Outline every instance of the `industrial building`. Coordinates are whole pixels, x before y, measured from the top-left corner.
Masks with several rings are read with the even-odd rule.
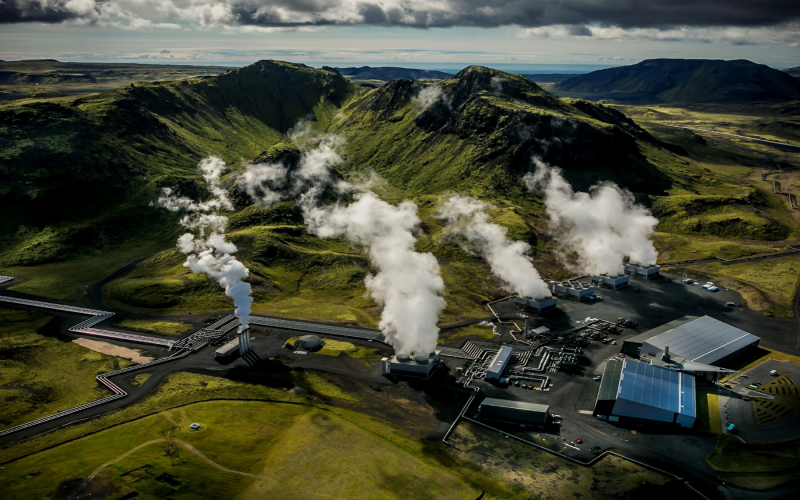
[[[565,298],[572,300],[582,301],[587,300],[594,295],[595,291],[593,286],[573,280],[558,282],[550,281],[549,286],[551,291],[555,296]]]
[[[546,312],[551,311],[556,309],[556,298],[550,297],[539,299],[535,299],[528,297],[517,297],[515,302],[517,307],[537,313],[541,315]]]
[[[660,365],[680,365],[684,371],[701,372],[714,372],[746,354],[758,346],[760,338],[723,322],[710,317],[685,316],[629,339],[623,343],[621,352]]]
[[[605,274],[591,276],[592,283],[602,287],[609,288],[614,290],[625,287],[629,284],[629,277],[623,274],[621,275],[613,276]]]
[[[397,354],[389,358],[381,358],[381,374],[385,376],[390,374],[397,377],[404,378],[429,379],[438,367],[440,362],[440,351],[436,351],[427,355],[419,355],[415,356],[404,354]]]
[[[693,426],[696,417],[695,386],[695,379],[693,375],[634,360],[611,360],[607,362],[595,405],[594,415],[612,422],[629,421],[646,421],[665,424],[671,424],[689,428]]]
[[[485,398],[478,407],[478,411],[477,418],[506,422],[522,423],[532,425],[544,426],[548,423],[549,417],[549,406],[547,405],[530,403],[492,398]]]
[[[512,348],[508,346],[502,346],[494,357],[486,370],[485,379],[488,380],[498,380],[501,376],[506,367],[511,359],[513,352]]]
[[[637,264],[624,264],[624,271],[626,275],[633,276],[648,279],[657,278],[660,274],[660,266],[656,265],[646,266],[641,266]]]

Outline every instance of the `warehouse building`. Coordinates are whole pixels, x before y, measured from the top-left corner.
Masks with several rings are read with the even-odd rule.
[[[611,276],[606,274],[602,274],[600,275],[593,275],[591,278],[593,283],[599,286],[612,289],[614,290],[625,287],[629,284],[629,277],[626,275]]]
[[[503,372],[511,359],[513,352],[512,348],[508,346],[502,346],[492,360],[486,371],[485,380],[499,380]]]
[[[583,301],[588,299],[593,296],[595,292],[593,286],[573,280],[559,282],[551,281],[550,280],[549,287],[552,293],[556,296],[572,300]]]
[[[401,378],[429,379],[438,367],[440,362],[440,351],[436,351],[427,355],[419,355],[415,356],[404,354],[397,354],[389,358],[381,358],[381,375],[391,375]]]
[[[648,422],[675,425],[689,428],[693,426],[696,417],[695,396],[695,379],[693,375],[633,360],[611,360],[606,365],[593,413],[597,417],[614,422]]]
[[[556,298],[550,297],[539,299],[535,299],[528,297],[517,297],[515,302],[517,307],[540,314],[540,315],[546,312],[551,311],[556,309]]]
[[[637,264],[624,264],[624,271],[626,275],[649,279],[657,278],[660,274],[660,266],[656,265],[645,266],[641,266]]]
[[[621,352],[645,360],[664,360],[665,355],[672,364],[681,363],[689,363],[700,371],[701,365],[712,367],[724,367],[757,347],[760,338],[728,324],[710,317],[685,316],[627,340],[623,344]],[[707,371],[713,371],[710,367]]]
[[[548,405],[530,403],[492,398],[485,398],[479,406],[476,418],[505,422],[521,423],[531,425],[543,426],[547,424],[550,416]]]

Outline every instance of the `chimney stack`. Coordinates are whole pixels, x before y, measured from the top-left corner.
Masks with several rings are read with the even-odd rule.
[[[668,346],[665,346],[664,352],[662,356],[662,360],[665,361],[670,361],[669,348]]]

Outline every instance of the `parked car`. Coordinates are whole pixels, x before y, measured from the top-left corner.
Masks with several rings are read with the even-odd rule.
[[[561,419],[562,417],[563,416],[556,414],[554,414],[550,416],[554,419]]]
[[[579,444],[583,443],[583,440],[581,438],[577,438],[575,441],[575,443]]]
[[[756,381],[755,384],[759,386],[763,384],[759,381]]]
[[[778,374],[777,370],[771,370],[770,373],[771,376],[777,376]]]

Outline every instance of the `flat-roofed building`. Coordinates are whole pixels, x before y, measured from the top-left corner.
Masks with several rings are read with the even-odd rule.
[[[392,375],[401,378],[406,378],[429,379],[438,367],[440,362],[440,351],[436,351],[427,355],[418,355],[414,356],[405,354],[397,354],[388,358],[381,358],[381,375]]]
[[[556,309],[556,299],[552,297],[548,297],[540,299],[535,299],[527,297],[517,297],[515,301],[516,305],[522,309],[531,311],[540,314],[540,315],[546,312],[551,311]]]
[[[593,283],[599,286],[616,290],[617,289],[625,287],[629,284],[629,277],[626,275],[611,276],[606,274],[600,275],[593,275],[591,279]]]
[[[487,380],[498,380],[507,366],[512,357],[513,351],[511,347],[507,346],[502,346],[492,360],[486,371],[485,378]]]
[[[623,343],[622,352],[642,358],[663,358],[666,350],[669,356],[673,358],[682,358],[683,362],[721,367],[742,356],[759,345],[760,338],[726,323],[707,316],[685,316],[676,320],[627,340]]]
[[[657,265],[643,266],[636,264],[624,264],[624,271],[627,275],[648,279],[657,278],[660,274],[660,266]]]
[[[478,407],[478,418],[483,419],[507,422],[521,423],[542,426],[546,425],[549,419],[549,405],[531,403],[492,398],[485,398]]]
[[[606,366],[597,397],[594,414],[612,421],[628,420],[633,421],[647,421],[664,424],[671,424],[689,428],[693,426],[696,417],[695,380],[694,375],[633,360],[610,360]]]

